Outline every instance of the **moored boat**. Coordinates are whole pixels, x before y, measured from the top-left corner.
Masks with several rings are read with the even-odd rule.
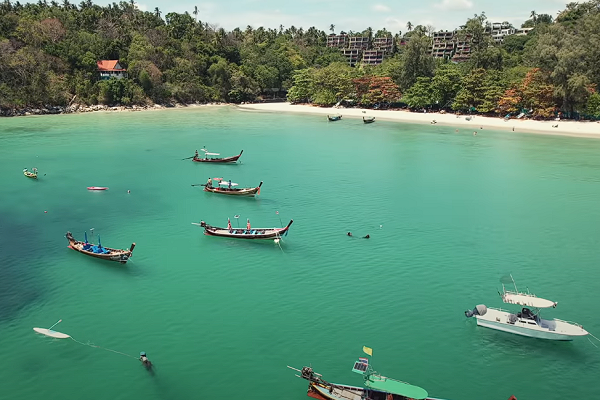
[[[241,228],[232,228],[230,220],[228,218],[228,224],[227,228],[214,227],[203,221],[199,223],[192,223],[193,225],[197,225],[204,228],[206,235],[242,239],[279,239],[283,236],[286,235],[293,221],[291,219],[288,225],[282,228],[251,228],[249,220],[245,229]]]
[[[524,293],[518,291],[514,279],[510,275],[515,291],[506,290],[503,283],[503,292],[501,296],[504,303],[523,306],[521,311],[514,313],[506,310],[478,305],[472,310],[465,311],[465,317],[476,317],[477,325],[492,329],[529,337],[551,340],[569,341],[578,336],[584,336],[589,334],[581,325],[557,319],[541,319],[540,310],[547,308],[555,308],[557,303],[546,299],[540,298],[528,292]]]
[[[248,188],[235,188],[239,185],[230,180],[226,182],[220,178],[209,178],[206,184],[203,184],[205,191],[213,193],[236,196],[251,196],[260,195],[260,190],[263,183],[261,180],[260,184],[256,187]],[[214,180],[218,182],[218,186],[213,186],[212,181]]]
[[[363,117],[363,123],[366,124],[374,123],[375,121],[375,117]]]
[[[107,247],[103,247],[100,242],[100,237],[98,237],[98,244],[96,245],[89,243],[87,237],[87,233],[84,233],[85,241],[83,242],[75,240],[71,232],[67,232],[65,236],[69,242],[69,248],[89,256],[106,260],[119,262],[125,264],[132,255],[132,253],[136,244],[132,243],[131,247],[127,250],[109,248]]]
[[[238,161],[244,151],[242,150],[238,155],[229,157],[214,157],[220,155],[220,153],[214,153],[205,151],[204,158],[200,157],[197,151],[191,161],[197,162],[201,162],[224,163],[234,163]]]
[[[37,168],[33,168],[32,171],[28,171],[28,170],[26,167],[23,171],[25,177],[31,178],[33,179],[37,179]]]
[[[102,187],[92,186],[91,187],[87,187],[88,190],[93,191],[102,191],[110,189],[107,187]]]
[[[359,374],[363,375],[363,387],[331,383],[324,380],[321,374],[315,373],[311,367],[305,367],[298,369],[289,366],[287,367],[300,373],[299,377],[309,381],[307,395],[312,398],[320,400],[407,400],[411,399],[418,400],[441,400],[430,397],[425,389],[397,380],[383,376],[375,372],[369,364],[369,359],[361,357],[354,365],[352,371]]]
[[[338,121],[342,119],[342,115],[335,115],[333,116],[327,115],[329,121],[333,122]]]

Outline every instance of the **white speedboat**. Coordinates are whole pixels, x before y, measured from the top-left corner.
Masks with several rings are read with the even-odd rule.
[[[520,312],[514,313],[506,310],[478,305],[472,310],[465,311],[465,317],[476,317],[477,325],[489,328],[525,336],[543,339],[568,341],[577,336],[584,336],[589,334],[581,325],[557,319],[541,319],[540,310],[544,308],[555,308],[557,303],[546,299],[540,298],[528,292],[522,293],[518,291],[513,278],[514,291],[508,291],[503,287],[502,299],[504,303],[524,306]]]

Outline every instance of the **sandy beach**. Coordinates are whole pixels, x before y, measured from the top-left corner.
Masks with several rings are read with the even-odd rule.
[[[289,103],[262,103],[258,104],[244,104],[237,107],[246,110],[269,112],[282,112],[333,115],[341,114],[345,118],[351,118],[374,117],[379,120],[413,123],[430,124],[435,120],[437,125],[451,126],[462,129],[467,129],[479,132],[482,128],[541,134],[600,138],[600,123],[596,122],[560,121],[543,121],[512,119],[506,121],[501,118],[462,115],[434,113],[419,113],[402,110],[376,110],[356,108],[325,108],[306,105],[293,105]]]

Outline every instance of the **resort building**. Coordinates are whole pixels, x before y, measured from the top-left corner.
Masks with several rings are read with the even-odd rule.
[[[433,32],[432,43],[429,48],[430,53],[433,57],[438,58],[451,59],[454,54],[455,50],[455,42],[456,31],[442,31],[438,32]]]
[[[378,37],[373,39],[372,44],[373,49],[375,49],[381,51],[386,54],[390,54],[393,52],[394,42],[393,38],[390,36],[386,37]]]
[[[120,65],[119,60],[101,60],[97,61],[97,65],[101,80],[105,80],[109,79],[113,77],[119,79],[127,77],[127,70]]]
[[[360,61],[362,54],[362,50],[360,49],[354,49],[344,48],[346,49],[342,49],[342,53],[346,58],[348,62],[348,64],[352,67],[356,66],[359,61]]]
[[[374,49],[372,50],[365,50],[363,54],[362,61],[362,65],[378,65],[382,63],[383,61],[384,55],[384,51],[380,50]]]
[[[348,46],[348,35],[346,34],[342,34],[336,35],[334,34],[330,34],[327,38],[327,47],[331,47],[344,48]]]
[[[369,37],[355,36],[349,38],[349,42],[348,47],[351,49],[362,49],[364,50],[369,48],[370,46],[370,41]]]
[[[534,29],[535,28],[530,27],[528,28],[524,28],[516,29],[515,35],[527,35],[530,31]]]

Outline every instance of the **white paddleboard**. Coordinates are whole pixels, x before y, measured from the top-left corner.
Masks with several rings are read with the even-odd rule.
[[[51,330],[44,328],[40,328],[34,327],[33,330],[38,333],[51,337],[61,339],[70,338],[70,336],[64,333],[59,332]]]

